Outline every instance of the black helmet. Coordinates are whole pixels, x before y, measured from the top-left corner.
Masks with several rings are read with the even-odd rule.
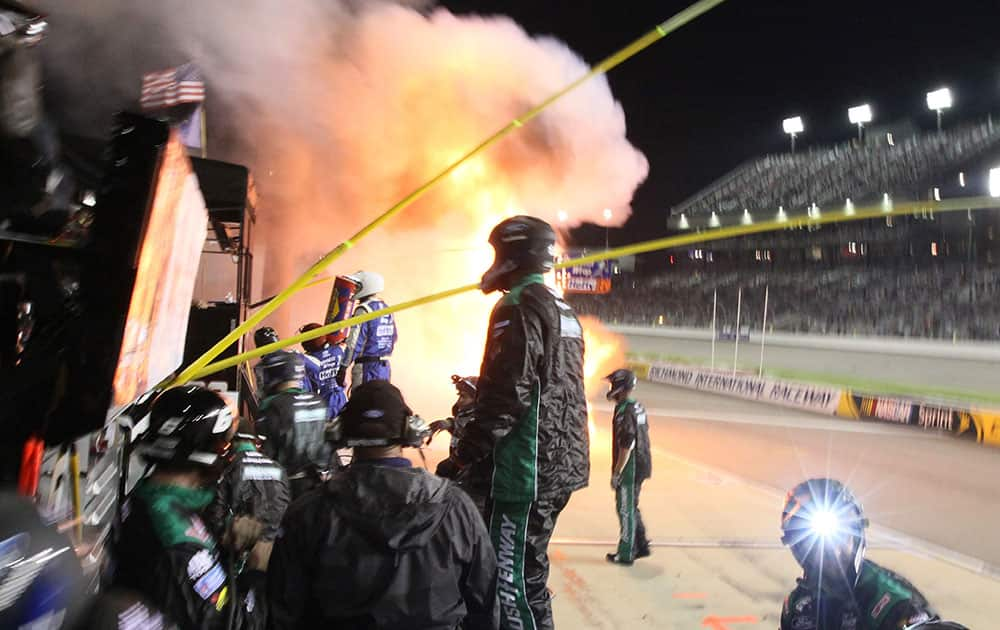
[[[618,369],[606,376],[604,379],[610,382],[610,388],[606,396],[608,400],[611,400],[622,391],[634,389],[637,383],[637,377],[633,371],[626,369]]]
[[[839,481],[823,478],[803,481],[788,493],[782,513],[782,542],[789,547],[798,563],[802,566],[807,580],[829,591],[850,591],[856,585],[866,549],[865,529],[869,526],[860,503],[850,490]]]
[[[305,360],[298,352],[280,351],[263,356],[260,367],[263,378],[262,385],[265,391],[269,391],[279,384],[294,381],[302,383],[306,377]]]
[[[166,390],[154,402],[151,410],[150,425],[137,451],[147,460],[163,464],[181,464],[207,467],[211,468],[221,464],[221,456],[227,452],[233,426],[233,415],[226,400],[217,393],[202,387],[187,385]]]
[[[264,327],[257,330],[254,334],[254,341],[256,348],[278,342],[280,340],[278,335],[272,327]]]
[[[495,258],[491,267],[486,271],[481,280],[480,287],[484,293],[511,288],[515,281],[529,273],[545,273],[553,268],[554,256],[553,247],[556,241],[555,232],[549,224],[535,217],[520,215],[502,221],[490,232],[489,241],[495,251]]]

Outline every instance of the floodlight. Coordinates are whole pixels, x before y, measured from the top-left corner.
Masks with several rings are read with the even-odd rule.
[[[804,126],[802,118],[798,116],[786,119],[784,119],[782,124],[784,132],[788,134],[798,134],[804,132]]]
[[[852,124],[860,125],[871,122],[873,118],[872,110],[869,104],[865,104],[849,108],[848,112],[849,120]]]
[[[951,92],[949,88],[945,87],[927,93],[926,97],[927,105],[930,110],[939,112],[949,108],[953,105],[953,101]]]

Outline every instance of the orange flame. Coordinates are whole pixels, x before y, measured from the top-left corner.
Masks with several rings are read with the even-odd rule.
[[[622,336],[607,330],[600,320],[584,315],[580,319],[583,327],[586,352],[584,368],[585,384],[588,400],[593,400],[599,397],[603,398],[603,392],[608,389],[604,377],[615,369],[623,366],[625,361],[624,340]],[[592,440],[596,437],[597,429],[590,404],[588,402],[588,425]]]

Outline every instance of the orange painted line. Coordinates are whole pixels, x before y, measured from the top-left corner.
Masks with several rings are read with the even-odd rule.
[[[699,592],[680,592],[676,593],[673,593],[672,597],[675,599],[689,600],[694,599],[703,599],[707,598],[707,594]]]
[[[754,616],[732,617],[722,617],[708,616],[703,619],[702,626],[708,627],[712,630],[730,630],[728,624],[734,623],[737,624],[748,624],[759,623],[758,618]]]

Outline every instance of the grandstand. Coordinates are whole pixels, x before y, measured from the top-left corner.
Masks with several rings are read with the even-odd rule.
[[[605,296],[574,295],[570,300],[579,314],[596,316],[608,323],[655,326],[659,325],[707,328],[711,325],[713,298],[718,295],[717,327],[735,327],[738,289],[742,289],[741,325],[761,330],[765,285],[768,289],[768,327],[770,331],[832,335],[867,335],[965,340],[1000,340],[1000,270],[950,263],[932,267],[887,269],[847,266],[828,268],[711,273],[697,272],[690,274],[670,273],[637,281],[635,287],[622,287]]]
[[[906,136],[886,132],[873,135],[864,143],[853,142],[794,154],[767,155],[747,162],[673,208],[671,215],[690,217],[733,214],[745,210],[775,212],[780,206],[787,210],[808,208],[812,205],[841,208],[848,198],[858,205],[879,199],[887,192],[899,199],[925,199],[933,188],[958,182],[957,175],[963,168],[975,166],[984,156],[996,154],[1000,144],[1000,127],[988,119],[941,132],[915,133],[910,126]]]
[[[741,325],[759,329],[762,323],[765,286],[769,289],[768,328],[774,331],[831,335],[864,335],[1000,341],[1000,212],[990,211],[883,218],[828,226],[793,226],[781,232],[746,236],[704,246],[640,259],[639,273],[617,277],[611,294],[602,296],[570,295],[577,312],[613,323],[659,326],[707,327],[711,325],[713,297],[718,296],[718,326],[732,328],[736,322],[737,292],[743,290]],[[710,215],[732,223],[746,212],[771,214],[782,206],[790,217],[814,206],[840,210],[849,198],[858,205],[877,202],[886,194],[895,200],[985,195],[989,167],[1000,165],[1000,129],[989,119],[938,132],[922,133],[907,125],[886,127],[862,141],[795,154],[766,155],[742,165],[672,209],[674,220],[682,214],[690,227],[707,226]]]

